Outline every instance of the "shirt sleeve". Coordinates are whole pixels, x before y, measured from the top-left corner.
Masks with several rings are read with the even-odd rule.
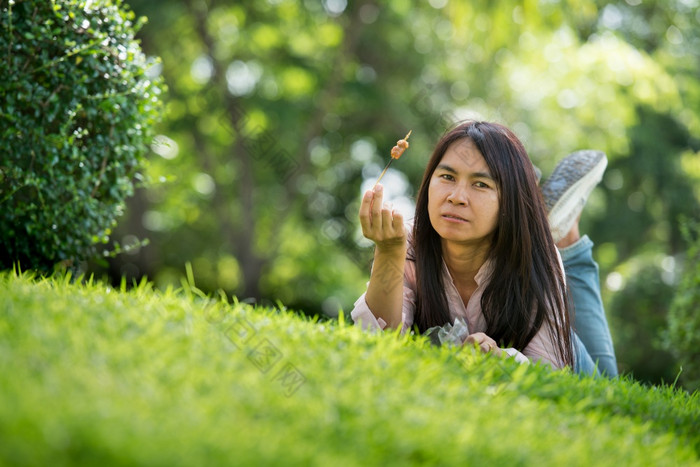
[[[402,325],[401,332],[403,333],[409,330],[413,324],[416,300],[415,295],[415,286],[414,263],[407,259],[404,271],[403,304],[402,305]],[[361,326],[363,330],[374,331],[384,330],[388,324],[381,318],[377,318],[372,312],[366,302],[366,291],[358,299],[354,304],[354,308],[351,312],[351,317],[354,323]]]
[[[543,323],[543,325],[527,346],[522,353],[527,357],[534,361],[543,361],[548,364],[557,369],[565,366],[563,361],[558,358],[556,349],[547,325]]]
[[[366,291],[358,299],[354,304],[354,308],[351,312],[351,317],[354,323],[361,326],[363,330],[374,331],[384,330],[387,324],[382,318],[376,318],[365,301]]]
[[[522,353],[516,349],[511,347],[512,348],[502,348],[501,350],[507,354],[509,356],[514,358],[516,362],[521,363],[530,363],[530,360]]]
[[[523,349],[523,354],[534,361],[544,361],[556,369],[565,367],[565,363],[559,358],[554,341],[554,337],[549,325],[544,323],[525,349]],[[556,247],[556,255],[562,275],[562,287],[561,294],[565,294],[566,280],[563,263],[559,250]],[[562,325],[561,318],[555,315],[553,318],[557,325]]]

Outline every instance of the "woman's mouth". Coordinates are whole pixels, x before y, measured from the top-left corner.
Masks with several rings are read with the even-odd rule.
[[[442,217],[446,220],[450,222],[456,222],[461,223],[468,222],[467,220],[458,216],[451,214],[443,214]]]

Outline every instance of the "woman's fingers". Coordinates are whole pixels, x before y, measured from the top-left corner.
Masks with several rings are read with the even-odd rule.
[[[495,340],[494,340],[484,333],[479,332],[470,335],[466,338],[464,343],[477,347],[484,353],[488,353],[492,352],[498,355],[501,355],[501,350]]]
[[[394,246],[398,244],[403,245],[405,241],[406,234],[403,222],[403,216],[394,210],[390,204],[383,202],[383,186],[377,185],[374,189],[366,191],[362,199],[359,216],[363,234],[365,237],[373,241],[379,246]]]
[[[372,220],[371,211],[373,196],[373,190],[367,190],[363,196],[360,208],[359,216],[362,229],[364,237],[367,237],[369,233],[372,226]]]
[[[382,229],[383,212],[384,208],[383,197],[383,188],[380,184],[371,189],[366,191],[364,195],[361,203],[359,216],[363,230],[363,234],[370,239],[373,232],[380,232]]]
[[[401,234],[402,236],[405,235],[404,231],[405,229],[403,216],[398,212],[392,210],[392,227],[394,231]]]
[[[465,343],[470,345],[474,347],[478,347],[482,352],[488,352],[489,348],[488,342],[484,338],[486,334],[480,333],[477,333],[470,335],[466,338]]]
[[[372,229],[376,231],[381,231],[382,226],[381,221],[381,213],[383,205],[383,189],[382,185],[378,185],[373,188],[372,198],[370,206],[370,218]]]
[[[392,207],[390,203],[383,203],[381,211],[381,221],[382,229],[385,233],[389,234],[393,234],[393,211]]]
[[[364,236],[371,239],[371,232],[378,229],[381,229],[381,220],[382,194],[381,185],[379,185],[373,189],[367,190],[364,195],[361,203],[359,216]]]

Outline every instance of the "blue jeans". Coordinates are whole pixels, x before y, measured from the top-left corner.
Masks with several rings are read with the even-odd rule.
[[[605,314],[601,297],[598,265],[594,260],[592,254],[593,242],[585,234],[576,243],[560,250],[563,262],[570,294],[574,305],[574,314],[572,324],[575,332],[573,336],[574,354],[574,371],[583,374],[594,374],[601,373],[609,377],[615,377],[618,373],[616,359],[611,336]]]

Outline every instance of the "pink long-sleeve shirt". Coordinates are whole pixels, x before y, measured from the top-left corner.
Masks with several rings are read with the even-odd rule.
[[[462,317],[467,324],[469,333],[486,332],[486,322],[481,307],[481,298],[493,268],[492,261],[488,260],[483,264],[475,277],[477,287],[466,305],[461,298],[446,264],[443,259],[442,266],[442,274],[450,316],[452,323],[458,317]],[[522,352],[513,348],[501,349],[520,362],[543,360],[556,368],[560,368],[565,365],[557,356],[556,348],[544,324]],[[416,305],[416,286],[415,265],[413,261],[406,260],[404,271],[402,318],[402,332],[409,330],[413,324]],[[354,322],[366,330],[382,330],[388,325],[383,319],[375,317],[365,300],[366,292],[355,302],[351,315]]]

